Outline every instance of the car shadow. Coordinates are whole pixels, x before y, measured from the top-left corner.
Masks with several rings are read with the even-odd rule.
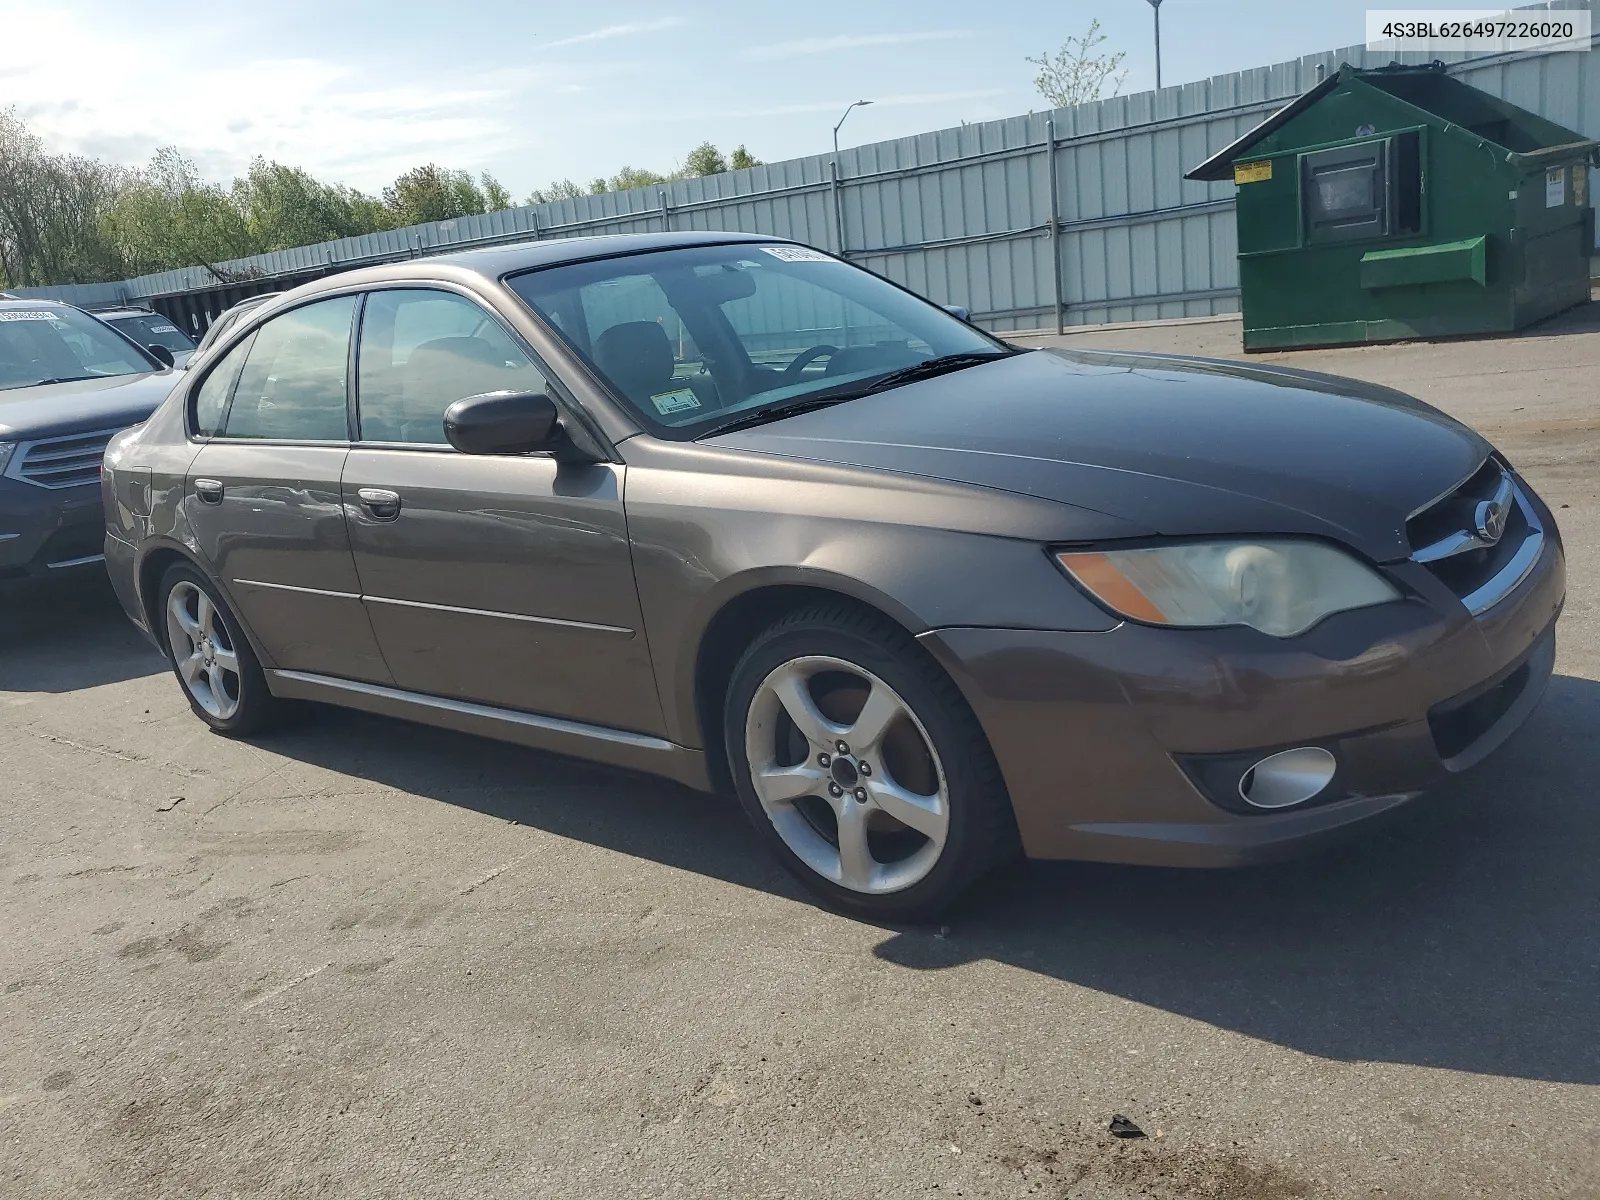
[[[167,670],[165,659],[141,635],[124,613],[105,575],[86,571],[61,580],[7,582],[0,592],[0,691],[61,693],[147,676]]]
[[[1325,1059],[1393,1062],[1528,1079],[1600,1084],[1600,885],[1600,806],[1591,781],[1600,776],[1600,682],[1559,675],[1526,730],[1478,770],[1337,850],[1281,866],[1222,872],[1162,870],[1082,864],[1036,864],[982,890],[941,928],[887,928],[876,955],[909,970],[939,970],[987,959],[1132,1000]],[[397,739],[393,721],[318,707],[315,718],[264,742],[277,752],[606,848],[805,902],[805,893],[763,852],[734,803],[666,783],[450,732],[418,728]]]

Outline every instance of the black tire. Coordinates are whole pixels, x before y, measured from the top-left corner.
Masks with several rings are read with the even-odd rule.
[[[783,865],[830,906],[869,918],[893,922],[922,922],[938,916],[996,867],[1021,855],[1014,817],[998,765],[981,727],[949,675],[904,630],[880,615],[843,602],[809,606],[780,619],[753,639],[732,672],[724,709],[724,737],[731,772],[740,802],[759,835]],[[808,864],[785,840],[756,792],[747,747],[747,720],[753,719],[751,708],[768,677],[786,663],[813,656],[841,660],[887,684],[910,711],[942,771],[948,826],[936,860],[921,878],[899,890],[872,893],[843,886]],[[825,839],[827,817],[808,797],[796,803],[819,813],[819,832]]]
[[[213,584],[199,571],[187,563],[179,563],[166,570],[159,585],[157,618],[161,639],[177,680],[193,711],[212,731],[225,736],[239,737],[257,733],[271,726],[281,715],[282,703],[269,692],[262,669],[234,614]],[[187,657],[184,652],[195,648],[194,643],[175,645],[169,614],[175,592],[188,591],[187,600],[197,600],[196,593],[204,596],[213,609],[213,650],[235,656],[237,689],[223,685],[223,702],[209,707],[203,697],[212,695],[208,684],[200,697],[185,675],[181,659]]]

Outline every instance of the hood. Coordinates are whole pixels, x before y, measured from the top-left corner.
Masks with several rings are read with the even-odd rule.
[[[1296,534],[1335,538],[1380,562],[1409,555],[1405,526],[1408,516],[1468,478],[1492,450],[1478,434],[1421,402],[1383,387],[1293,369],[1157,355],[1048,350],[1026,353],[793,418],[711,439],[711,444],[943,479],[1034,496],[1104,513],[1166,536]]]
[[[33,387],[0,389],[0,440],[23,441],[66,434],[120,428],[144,421],[185,376],[177,371],[116,376]]]

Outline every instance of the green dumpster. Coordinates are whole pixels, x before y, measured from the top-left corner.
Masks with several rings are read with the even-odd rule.
[[[1187,175],[1190,180],[1235,180],[1244,348],[1248,351],[1509,332],[1588,301],[1596,218],[1589,195],[1589,166],[1600,165],[1600,144],[1457,80],[1437,65],[1358,70],[1347,65]]]

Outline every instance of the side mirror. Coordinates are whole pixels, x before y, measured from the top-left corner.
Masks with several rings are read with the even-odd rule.
[[[169,369],[175,368],[175,358],[170,349],[158,343],[154,343],[145,347],[148,353]]]
[[[970,322],[970,310],[964,306],[946,304],[941,306],[946,312],[960,320],[966,322]]]
[[[515,454],[554,449],[563,439],[555,403],[544,393],[498,391],[463,398],[450,405],[443,419],[445,437],[452,446],[463,453],[478,455]]]

